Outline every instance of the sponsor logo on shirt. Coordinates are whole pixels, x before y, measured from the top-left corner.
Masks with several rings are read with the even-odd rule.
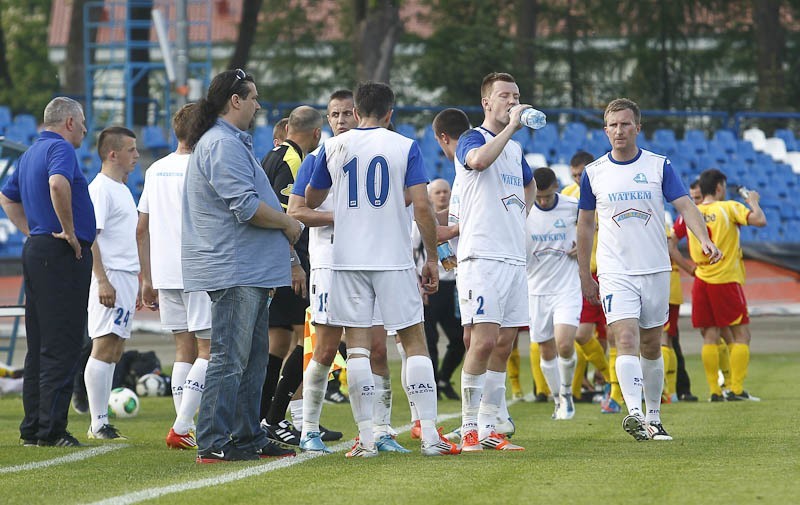
[[[501,177],[504,184],[519,187],[523,187],[523,180],[521,177],[509,174],[501,173]]]
[[[639,173],[634,177],[633,181],[640,184],[644,184],[648,183],[648,181],[644,173]]]
[[[609,193],[608,197],[610,202],[622,201],[637,200],[648,200],[652,199],[652,191],[625,191],[623,192]]]
[[[643,220],[646,226],[653,215],[647,211],[643,211],[636,209],[631,208],[614,215],[612,218],[617,225],[620,226],[620,222],[630,219],[636,219]]]
[[[281,195],[288,197],[290,196],[293,188],[293,184],[291,183],[290,183],[283,189],[280,192]]]
[[[511,211],[513,207],[517,207],[520,212],[524,212],[526,209],[525,203],[521,199],[515,195],[511,195],[501,199],[507,211]]]
[[[559,218],[559,220],[558,218],[554,224],[554,227],[559,228],[566,228],[566,223],[563,221],[564,220]]]
[[[547,233],[543,234],[531,234],[531,237],[534,242],[540,242],[555,241],[566,240],[566,233]]]
[[[567,253],[563,250],[552,248],[547,248],[542,250],[536,251],[533,254],[535,258],[539,260],[543,260],[547,257],[552,257],[561,258]]]

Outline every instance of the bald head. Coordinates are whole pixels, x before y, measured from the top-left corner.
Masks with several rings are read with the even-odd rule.
[[[301,106],[294,109],[290,114],[288,121],[288,134],[291,138],[292,133],[306,133],[311,132],[317,128],[321,128],[323,119],[321,114],[315,109],[309,106]]]
[[[447,180],[439,178],[440,179],[435,179],[428,184],[428,193],[435,210],[438,212],[447,209],[449,206],[451,191],[450,185]]]

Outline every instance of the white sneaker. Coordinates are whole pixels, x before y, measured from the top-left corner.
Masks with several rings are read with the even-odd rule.
[[[573,400],[571,393],[567,395],[561,395],[561,401],[560,401],[555,414],[556,415],[555,419],[560,420],[569,420],[573,418],[575,414],[575,410]]]
[[[374,444],[372,448],[365,447],[358,439],[352,449],[344,455],[348,458],[360,457],[365,458],[374,457],[378,455],[378,451]]]
[[[660,422],[650,421],[652,422],[647,423],[646,429],[650,439],[657,441],[670,441],[674,438],[668,434],[665,430]]]
[[[505,435],[507,438],[511,438],[515,433],[515,424],[512,418],[509,416],[506,420],[502,420],[498,419],[495,426],[495,430],[497,433]]]

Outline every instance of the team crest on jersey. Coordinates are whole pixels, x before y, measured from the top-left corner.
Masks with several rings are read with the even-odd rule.
[[[635,183],[644,184],[648,183],[648,181],[644,173],[639,173],[638,174],[637,173],[633,179]]]
[[[280,191],[280,194],[284,196],[289,197],[291,194],[293,188],[293,184],[291,183],[284,188]]]
[[[525,203],[521,199],[515,195],[511,195],[501,199],[507,211],[511,211],[513,207],[517,207],[520,212],[524,212],[526,209]]]
[[[566,228],[566,223],[562,220],[564,219],[558,218],[554,224],[554,227],[559,228]]]
[[[617,225],[620,226],[620,222],[633,218],[643,220],[646,226],[653,215],[649,212],[636,209],[630,208],[619,213],[613,216],[612,218]]]
[[[565,251],[560,249],[552,248],[547,248],[533,252],[534,257],[538,260],[542,260],[547,257],[553,257],[560,258],[565,255]]]

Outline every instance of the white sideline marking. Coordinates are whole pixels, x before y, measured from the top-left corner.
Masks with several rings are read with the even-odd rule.
[[[12,473],[42,468],[83,460],[129,446],[126,444],[119,444],[117,445],[106,445],[95,447],[90,449],[73,452],[67,455],[48,460],[27,463],[20,465],[0,468],[0,474]]]
[[[125,505],[153,499],[170,494],[228,483],[302,463],[325,455],[318,453],[302,452],[294,457],[281,458],[268,463],[242,469],[238,471],[212,477],[155,488],[151,488],[94,502],[89,505]],[[349,449],[352,441],[346,441],[329,448],[335,453]],[[462,416],[460,412],[438,416],[438,421],[442,421]],[[411,430],[411,424],[400,427],[397,431],[403,433]]]

